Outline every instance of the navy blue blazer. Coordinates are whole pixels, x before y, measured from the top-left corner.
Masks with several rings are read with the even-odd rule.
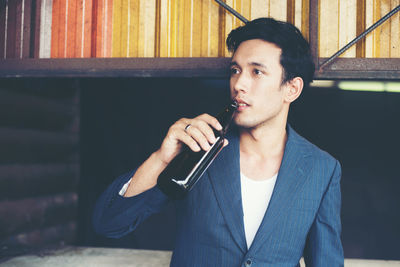
[[[328,266],[332,267],[344,265],[343,251],[340,238],[341,230],[340,212],[341,202],[340,183],[341,169],[338,161],[297,134],[292,128],[288,126],[288,137],[282,162],[272,196],[266,213],[250,248],[247,249],[244,230],[240,180],[239,141],[238,133],[234,130],[228,135],[229,145],[223,149],[217,158],[185,199],[176,201],[177,211],[177,233],[176,242],[170,266],[199,267],[213,266],[217,267],[252,266],[299,266],[299,260],[303,255],[307,266]],[[159,212],[170,200],[156,187],[134,197],[126,198],[119,196],[118,192],[134,173],[130,172],[114,181],[100,197],[94,210],[93,221],[95,231],[105,236],[118,238],[132,231],[151,214]]]

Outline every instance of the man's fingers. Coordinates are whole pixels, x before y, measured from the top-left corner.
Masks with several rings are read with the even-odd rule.
[[[187,135],[191,136],[201,147],[202,149],[207,151],[208,150],[210,149],[210,145],[208,140],[204,134],[204,132],[194,125],[191,125],[193,126],[189,128],[185,131]]]
[[[177,139],[185,144],[192,150],[196,152],[200,151],[201,149],[198,143],[189,135],[184,131],[182,131],[177,135]]]
[[[194,122],[196,123],[195,126],[202,134],[205,137],[209,144],[211,144],[215,143],[216,139],[212,128],[211,127],[207,122],[201,120]]]
[[[225,138],[224,140],[223,147],[226,147],[229,143],[228,139]]]
[[[210,125],[214,128],[219,131],[222,130],[222,127],[218,120],[214,117],[208,114],[203,114],[199,116],[198,117],[198,118],[204,121]]]
[[[170,129],[170,136],[171,140],[176,140],[177,142],[181,142],[187,145],[191,150],[195,151],[199,151],[202,149],[206,151],[212,147],[209,145],[215,143],[216,139],[214,133],[213,128],[221,131],[222,127],[217,119],[207,114],[203,114],[193,119],[183,118],[177,121]]]

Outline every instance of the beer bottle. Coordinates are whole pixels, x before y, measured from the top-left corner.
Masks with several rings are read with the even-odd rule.
[[[205,171],[223,148],[224,138],[234,114],[238,106],[237,101],[231,101],[216,117],[222,127],[221,131],[214,130],[213,128],[216,139],[215,143],[211,145],[211,148],[207,151],[202,150],[198,152],[194,152],[186,145],[181,152],[173,159],[159,176],[157,182],[159,189],[171,198],[176,199],[182,198],[190,191],[200,178]]]

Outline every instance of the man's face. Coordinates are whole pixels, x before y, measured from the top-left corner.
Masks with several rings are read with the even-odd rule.
[[[283,69],[280,63],[281,49],[274,44],[258,39],[253,39],[241,43],[234,54],[231,63],[231,69],[230,86],[231,96],[238,101],[239,105],[238,111],[234,118],[235,123],[240,127],[249,128],[255,128],[283,118],[286,120],[287,113],[284,95],[286,90],[286,86],[282,84]]]

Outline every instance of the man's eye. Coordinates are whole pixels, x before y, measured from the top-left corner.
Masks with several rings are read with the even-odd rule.
[[[232,73],[230,74],[238,74],[239,72],[240,71],[236,68],[231,68],[230,72]]]
[[[253,73],[254,71],[254,74],[259,75],[263,74],[261,73],[263,72],[257,69],[254,69]]]

